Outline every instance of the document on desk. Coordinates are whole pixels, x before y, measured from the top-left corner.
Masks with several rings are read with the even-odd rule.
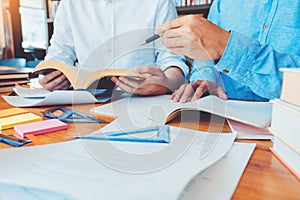
[[[92,94],[87,91],[83,91],[63,90],[57,90],[46,94],[42,94],[45,96],[28,97],[14,96],[2,96],[3,99],[8,103],[13,106],[18,107],[36,107],[41,106],[60,105],[75,104],[94,103],[99,102]]]
[[[212,200],[227,199],[231,199],[234,192],[252,154],[255,148],[256,144],[254,143],[245,143],[235,142],[232,147],[230,151],[221,159],[213,165],[202,172],[192,179],[185,188],[180,196],[179,200],[190,200],[207,199]]]
[[[36,147],[29,147],[17,149],[4,149],[0,150],[1,163],[0,168],[0,182],[8,184],[38,188],[57,192],[76,199],[177,199],[180,195],[186,185],[195,175],[204,170],[219,160],[230,150],[236,135],[233,133],[224,134],[216,133],[207,133],[183,128],[171,127],[171,144],[128,143],[104,141],[78,140]],[[140,163],[136,163],[135,157],[139,158]],[[119,152],[123,152],[123,157],[118,156]],[[111,152],[112,147],[119,151]],[[160,157],[155,155],[165,155],[165,157]],[[171,158],[168,163],[163,162]],[[99,155],[96,153],[101,153],[106,155]],[[149,155],[150,160],[145,159]],[[151,157],[156,159],[151,161]]]

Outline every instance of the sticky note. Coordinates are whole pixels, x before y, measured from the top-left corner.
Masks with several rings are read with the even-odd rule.
[[[28,113],[28,111],[24,109],[18,108],[12,108],[8,109],[5,109],[0,111],[0,118],[2,118],[16,115]]]
[[[41,122],[36,122],[25,124],[18,125],[14,126],[15,134],[16,132],[15,136],[19,138],[23,138],[27,135],[25,134],[37,135],[60,130],[67,129],[68,127],[69,126],[65,123],[57,119],[48,119],[50,120],[39,121]]]
[[[32,122],[41,121],[42,119],[43,118],[35,114],[31,113],[26,113],[24,114],[16,115],[8,117],[2,118],[0,118],[0,130],[9,129],[9,128],[13,128],[13,126],[19,124],[23,124]]]

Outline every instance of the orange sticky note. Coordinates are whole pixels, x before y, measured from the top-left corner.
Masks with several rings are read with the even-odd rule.
[[[2,118],[16,115],[28,113],[28,111],[20,108],[11,108],[9,109],[5,109],[0,111],[0,118]]]

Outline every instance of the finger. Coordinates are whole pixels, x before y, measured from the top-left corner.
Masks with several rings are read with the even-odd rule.
[[[200,85],[196,88],[195,92],[191,100],[192,101],[194,101],[202,97],[205,92],[207,92],[208,88],[207,89],[207,85],[205,81],[202,81]]]
[[[40,79],[39,80],[40,84],[43,85],[54,79],[62,74],[60,71],[56,70],[52,72],[48,74],[47,74]]]
[[[170,20],[169,21],[161,25],[156,29],[155,33],[158,34],[164,34],[166,30],[177,28],[183,26],[185,22],[184,21],[182,18],[178,18]]]
[[[185,103],[185,102],[189,101],[190,97],[194,94],[194,90],[191,85],[192,84],[188,84],[183,92],[183,93],[180,100],[181,103]]]
[[[66,79],[66,78],[63,74],[61,75],[57,77],[56,77],[45,84],[44,87],[46,89],[52,91],[56,88],[59,88],[59,85],[65,81]]]
[[[164,35],[163,34],[163,38],[175,38],[180,37],[182,36],[182,32],[180,28],[176,28],[178,29],[174,29],[166,31]]]
[[[54,87],[53,90],[64,90],[69,89],[70,85],[70,83],[66,78],[64,81]]]
[[[153,76],[160,76],[164,75],[164,73],[159,67],[149,66],[142,66],[138,67],[134,70],[137,72],[141,74],[149,74]]]
[[[120,79],[118,80],[129,86],[133,88],[139,88],[141,81],[137,81],[129,79],[125,77],[121,77],[117,78]]]
[[[218,87],[216,92],[217,96],[218,96],[222,99],[227,100],[228,98],[226,94],[226,93],[223,88],[219,87]]]
[[[111,79],[115,84],[117,86],[123,90],[124,91],[128,93],[130,93],[134,94],[134,91],[136,91],[136,89],[129,86],[124,83],[123,82],[118,79],[120,78],[112,77]]]
[[[175,95],[173,95],[171,100],[176,101],[174,102],[179,102],[184,91],[186,86],[186,84],[182,85],[181,86],[181,87],[173,93]]]

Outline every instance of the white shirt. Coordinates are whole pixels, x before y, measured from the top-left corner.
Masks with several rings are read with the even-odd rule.
[[[60,4],[54,22],[54,33],[51,39],[46,60],[58,60],[70,65],[77,59],[80,65],[90,69],[113,68],[133,68],[144,65],[154,66],[158,66],[164,69],[170,66],[178,66],[187,77],[188,69],[184,62],[184,57],[171,54],[161,43],[160,39],[156,41],[143,46],[139,45],[146,39],[154,34],[155,28],[170,19],[177,17],[177,13],[172,0],[72,0],[63,0]]]

